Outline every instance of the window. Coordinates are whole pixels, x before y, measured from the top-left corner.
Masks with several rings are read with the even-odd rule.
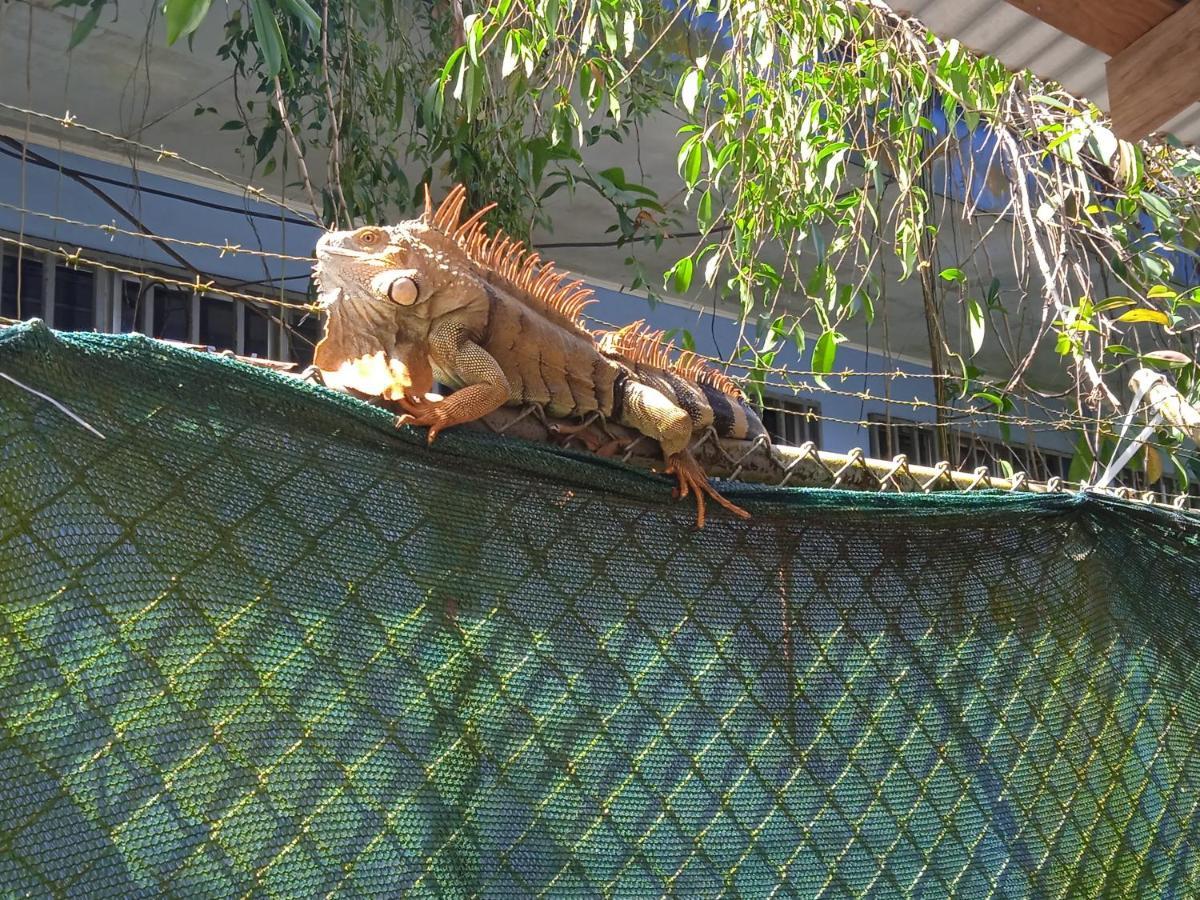
[[[138,331],[143,328],[144,314],[148,289],[144,289],[141,281],[129,280],[122,280],[120,284],[119,307],[119,316],[114,320],[114,325],[119,332],[129,332]]]
[[[956,438],[958,456],[955,467],[964,471],[973,471],[982,465],[993,477],[1009,477],[1017,472],[1024,472],[1032,481],[1047,482],[1052,476],[1066,480],[1069,471],[1071,458],[1063,454],[1046,451],[1033,447],[1007,444],[998,440],[958,431]]]
[[[253,357],[269,357],[269,335],[271,321],[265,311],[251,304],[246,304],[242,307],[245,319],[243,355]]]
[[[57,265],[54,280],[54,290],[53,325],[56,329],[68,331],[95,330],[96,326],[94,275],[92,271]]]
[[[302,369],[310,365],[312,361],[314,349],[321,336],[320,321],[316,315],[308,314],[290,323],[289,331],[290,359]]]
[[[783,399],[771,396],[765,396],[765,405],[761,411],[763,424],[774,443],[798,447],[807,442],[812,442],[817,448],[821,447],[819,409],[817,405],[792,399]]]
[[[157,286],[154,295],[153,337],[184,342],[191,342],[192,293]]]
[[[199,331],[199,344],[219,349],[237,350],[237,316],[239,309],[232,300],[214,297],[202,296],[200,300]]]
[[[17,254],[4,254],[2,270],[0,274],[0,315],[12,319],[26,319],[44,316],[43,291],[43,266],[40,257],[31,258],[29,253],[25,253],[19,261]]]
[[[933,466],[937,464],[933,426],[882,415],[870,415],[868,428],[870,440],[870,455],[874,458],[888,461],[901,454],[905,455],[910,465]]]

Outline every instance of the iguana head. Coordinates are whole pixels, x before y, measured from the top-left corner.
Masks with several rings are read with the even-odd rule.
[[[409,233],[415,230],[402,225],[389,228],[370,226],[352,230],[325,233],[317,243],[314,276],[319,289],[319,302],[330,313],[341,303],[356,305],[379,302],[393,319],[402,315],[402,309],[389,309],[381,303],[386,300],[396,307],[412,307],[421,298],[422,269],[426,268],[429,254],[422,235]]]
[[[317,242],[314,273],[319,301],[328,318],[323,339],[318,343],[313,361],[333,384],[373,395],[388,396],[396,382],[398,366],[393,362],[428,352],[425,345],[431,321],[438,316],[473,304],[471,284],[479,280],[455,256],[452,240],[420,219],[388,227],[373,226],[327,233]]]

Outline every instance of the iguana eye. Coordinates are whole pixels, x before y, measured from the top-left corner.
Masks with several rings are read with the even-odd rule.
[[[359,230],[355,236],[355,241],[362,247],[368,249],[374,249],[385,245],[387,241],[387,235],[384,229],[376,227],[367,227]]]

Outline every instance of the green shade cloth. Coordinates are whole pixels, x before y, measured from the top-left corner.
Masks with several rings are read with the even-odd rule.
[[[0,378],[0,893],[73,896],[627,896],[1189,896],[1200,882],[1200,631],[1200,527],[1186,515],[1077,495],[890,495],[724,486],[755,517],[745,524],[715,510],[702,533],[665,479],[577,454],[471,432],[446,433],[431,450],[420,432],[393,429],[387,413],[273,373],[131,337],[53,334],[35,322],[0,336],[0,371],[61,403],[104,435],[101,440],[48,401]]]

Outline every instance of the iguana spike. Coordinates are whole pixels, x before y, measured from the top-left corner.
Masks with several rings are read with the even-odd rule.
[[[498,205],[495,201],[484,206],[463,223],[457,230],[454,235],[456,239],[461,239],[473,226],[477,225],[484,216]]]
[[[467,198],[465,188],[463,188],[451,209],[449,213],[447,221],[444,227],[447,232],[454,236],[462,209],[465,204]]]
[[[548,263],[542,267],[533,283],[533,293],[538,296],[547,297],[551,282],[556,277],[556,273],[553,264]],[[561,275],[557,275],[558,279],[561,280]]]
[[[486,246],[488,239],[485,229],[479,226],[471,236],[468,246],[468,252],[477,258],[483,258],[486,254]]]
[[[596,302],[591,291],[581,291],[574,295],[565,306],[564,312],[574,319],[578,319],[585,307]]]
[[[579,330],[581,334],[591,337],[578,319],[578,313],[593,295],[590,291],[578,289],[583,283],[581,279],[564,287],[565,273],[560,273],[552,263],[542,261],[540,255],[500,230],[493,236],[488,235],[483,218],[496,204],[488,204],[460,223],[462,211],[468,198],[466,188],[461,184],[456,184],[437,208],[433,209],[427,184],[425,188],[426,204],[423,221],[441,231],[456,243],[468,258],[488,272],[490,278],[501,281],[501,285],[527,295],[527,302],[533,302],[564,319],[566,324]]]
[[[433,215],[432,223],[435,227],[442,228],[449,206],[459,189],[460,185],[455,185],[437,207]]]
[[[521,245],[514,243],[507,248],[499,264],[499,271],[506,277],[510,279],[514,279],[516,274],[516,269],[523,256]]]
[[[492,239],[489,253],[489,257],[487,261],[491,268],[498,270],[506,252],[510,239],[505,235],[503,231],[499,231]]]
[[[555,302],[562,302],[574,291],[584,283],[582,279],[578,279],[564,286],[556,293],[554,298]]]
[[[433,224],[433,214],[432,203],[428,181],[423,185],[424,197],[424,211],[422,217],[422,222],[427,225]]]
[[[724,373],[713,368],[691,351],[684,350],[670,366],[670,371],[686,379],[711,386],[732,397],[744,400],[744,393],[734,380]]]
[[[534,268],[540,259],[540,254],[535,251],[531,251],[521,265],[520,271],[518,276],[523,287],[527,288],[531,281]]]
[[[440,205],[434,217],[434,225],[445,231],[452,232],[462,206],[466,198],[466,189],[460,182],[452,188]]]

